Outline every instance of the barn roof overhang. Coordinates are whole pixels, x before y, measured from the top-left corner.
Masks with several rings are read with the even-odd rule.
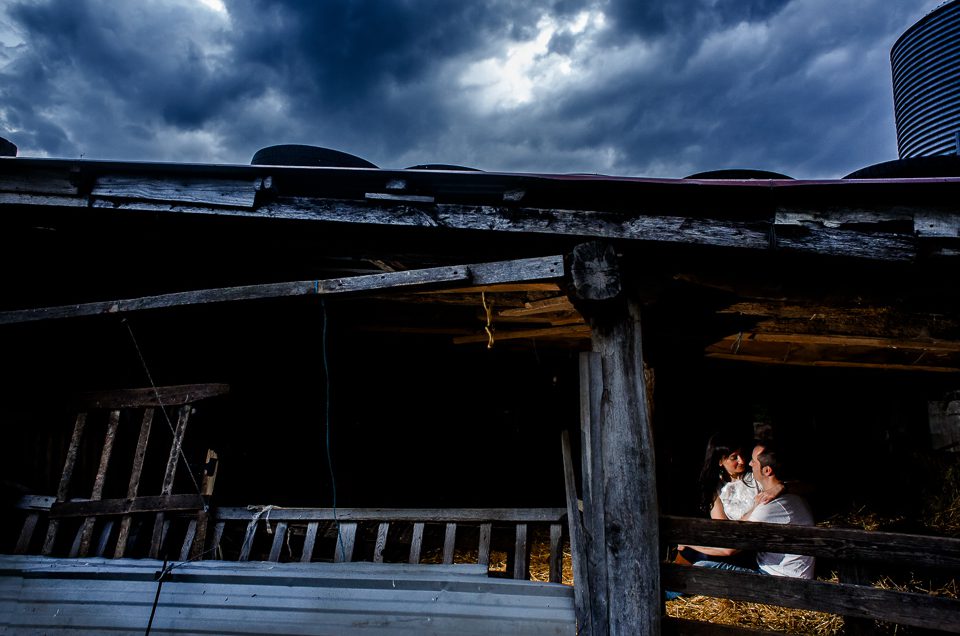
[[[688,180],[416,170],[140,163],[11,158],[0,160],[0,204],[6,244],[4,311],[125,299],[195,290],[337,278],[568,254],[575,244],[598,239],[616,245],[641,296],[650,303],[654,348],[684,349],[714,358],[764,363],[953,372],[960,370],[960,292],[953,280],[960,258],[960,178],[813,181],[787,180]],[[563,346],[588,347],[589,331],[568,298],[565,277],[526,279],[478,285],[452,281],[422,289],[389,289],[354,299],[360,329],[438,335],[468,347],[488,343],[487,322],[503,346],[522,346],[534,339]],[[388,302],[392,311],[366,311]]]

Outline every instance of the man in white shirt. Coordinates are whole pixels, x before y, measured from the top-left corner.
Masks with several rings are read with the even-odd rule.
[[[758,551],[756,555],[756,569],[743,567],[715,561],[706,560],[695,562],[694,566],[741,571],[751,571],[769,575],[813,579],[815,561],[814,557],[773,552]],[[793,494],[781,494],[769,502],[758,504],[745,519],[746,521],[812,526],[814,521],[809,507],[803,498]],[[754,477],[762,490],[769,490],[780,485],[782,491],[783,482],[777,475],[783,473],[783,459],[771,445],[757,445],[753,451],[750,464]],[[726,548],[718,548],[699,546],[690,546],[696,550],[711,556],[727,556],[735,554],[740,550]]]

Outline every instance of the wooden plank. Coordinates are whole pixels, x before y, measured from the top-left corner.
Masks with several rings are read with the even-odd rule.
[[[72,404],[85,410],[100,409],[152,408],[178,406],[229,393],[229,384],[192,384],[158,387],[153,387],[94,392],[80,394],[71,400]]]
[[[196,538],[197,527],[197,523],[196,519],[192,519],[188,524],[183,543],[181,549],[179,559],[182,561],[187,561],[190,557],[194,542]]]
[[[445,564],[452,564],[454,556],[457,525],[456,523],[446,523],[445,532],[442,562]]]
[[[248,561],[250,556],[260,518],[257,516],[250,520],[247,526],[238,559],[238,561]]]
[[[588,622],[594,632],[600,634],[607,633],[609,623],[608,610],[608,582],[606,574],[605,527],[603,515],[604,503],[604,492],[602,486],[604,475],[603,450],[601,446],[601,400],[603,393],[602,360],[597,352],[585,352],[580,354],[580,390],[581,446],[583,481],[583,550],[586,558],[581,559],[585,589],[589,591],[584,608],[589,613]]]
[[[410,551],[408,562],[412,564],[419,564],[422,548],[423,535],[425,524],[421,522],[416,522],[413,527]]]
[[[353,223],[537,234],[623,239],[764,249],[770,246],[769,228],[767,223],[734,219],[719,219],[651,214],[628,214],[612,211],[449,204],[414,204],[399,202],[392,205],[370,201],[354,201],[301,197],[280,197],[263,205],[257,212],[277,218],[343,223]]]
[[[878,370],[924,372],[945,373],[960,373],[960,367],[946,366],[871,363],[852,361],[830,361],[824,360],[808,361],[793,359],[786,360],[777,358],[743,354],[732,354],[712,352],[704,354],[708,358],[776,365],[823,367],[873,369]]]
[[[277,523],[274,532],[273,539],[269,555],[268,560],[272,562],[278,562],[282,551],[288,528],[287,522],[281,522],[283,521]]]
[[[819,581],[750,574],[662,563],[663,584],[666,588],[685,593],[700,594],[736,600],[766,603],[786,607],[887,621],[911,626],[960,633],[960,600],[923,594],[887,590],[864,586],[844,585]]]
[[[661,530],[666,541],[673,543],[687,543],[696,541],[698,545],[751,549],[759,545],[775,545],[785,553],[807,554],[818,557],[934,568],[960,569],[960,539],[836,528],[825,528],[753,522],[724,521],[667,516],[662,516]]]
[[[566,514],[566,508],[448,508],[426,509],[366,508],[288,508],[283,507],[271,509],[270,519],[289,521],[377,521],[443,523],[448,522],[463,523],[496,522],[525,522],[532,523],[561,521]],[[249,521],[258,512],[244,507],[218,507],[215,511],[216,520]]]
[[[10,324],[42,320],[137,311],[191,305],[309,295],[352,294],[391,289],[410,289],[465,281],[480,284],[508,281],[531,280],[562,277],[564,273],[562,256],[549,257],[391,272],[334,279],[298,281],[179,292],[131,299],[124,299],[51,307],[0,312],[0,324]]]
[[[591,437],[592,452],[600,451],[604,466],[616,467],[615,475],[591,474],[592,505],[602,511],[604,543],[588,543],[588,562],[600,568],[607,581],[606,591],[608,624],[604,630],[597,630],[598,613],[592,607],[594,630],[603,633],[629,633],[644,636],[659,635],[662,606],[659,571],[659,528],[654,447],[644,373],[641,325],[641,301],[623,286],[621,268],[614,249],[609,245],[590,243],[575,246],[572,256],[573,291],[591,327],[593,348],[601,358],[599,438]],[[591,595],[596,598],[598,591],[591,586]]]
[[[214,526],[214,532],[211,541],[211,551],[216,557],[220,549],[220,545],[225,527],[225,522],[216,522]]]
[[[589,326],[582,324],[522,330],[505,330],[499,329],[494,331],[494,337],[496,341],[500,341],[533,338],[576,338],[588,340],[591,334]],[[463,344],[483,342],[488,342],[487,334],[483,333],[465,336],[458,336],[451,339],[454,344]]]
[[[39,519],[39,513],[33,512],[26,515],[17,543],[14,550],[14,554],[26,554],[28,550]]]
[[[16,508],[20,510],[24,510],[49,511],[52,506],[56,501],[56,496],[23,495],[16,504]]]
[[[953,353],[960,352],[960,342],[954,342],[934,339],[914,340],[908,340],[896,338],[887,338],[867,337],[848,335],[835,335],[792,333],[770,333],[754,332],[740,336],[736,334],[728,336],[719,342],[726,343],[727,347],[739,339],[742,342],[754,342],[787,343],[805,345],[817,345],[837,347],[856,347],[872,349],[910,350],[925,351],[932,353]]]
[[[527,540],[527,524],[523,523],[517,523],[515,534],[514,557],[514,566],[512,575],[514,579],[521,580],[529,580],[529,554]]]
[[[201,510],[205,504],[204,498],[195,494],[185,494],[183,495],[166,495],[137,497],[132,499],[123,498],[94,500],[78,500],[54,504],[51,508],[50,514],[51,518],[56,519],[68,517],[79,517],[113,515],[126,515],[132,513],[183,511],[192,511]]]
[[[217,206],[227,206],[252,209],[261,178],[240,180],[226,179],[210,180],[206,179],[174,178],[169,177],[145,179],[140,176],[105,175],[98,177],[90,195],[97,198],[122,199],[131,199],[151,201],[163,201],[194,204],[207,204]]]
[[[28,172],[6,172],[0,173],[0,192],[9,193],[29,193],[74,196],[78,195],[78,188],[73,174],[68,170],[37,170]]]
[[[0,205],[19,206],[31,206],[61,208],[63,207],[72,208],[84,208],[88,207],[88,201],[86,197],[72,196],[64,196],[24,193],[12,193],[0,192]]]
[[[490,553],[492,533],[492,523],[481,523],[479,529],[478,556],[478,564],[488,566],[490,561]]]
[[[587,569],[587,558],[580,511],[577,504],[577,494],[569,434],[565,429],[561,435],[566,499],[574,586],[574,593],[577,622],[581,633],[588,634],[594,633],[592,625],[591,608],[590,580]]]
[[[558,583],[562,582],[562,545],[561,541],[562,537],[562,526],[559,524],[551,524],[550,529],[549,575],[549,582]]]
[[[179,408],[178,422],[172,438],[170,450],[161,489],[161,495],[171,495],[179,459],[181,452],[183,438],[192,409],[191,405],[185,404]],[[150,550],[150,558],[159,559],[162,542],[162,529],[164,521],[164,513],[158,512],[155,518]]]
[[[335,550],[334,562],[351,562],[355,544],[357,525],[355,522],[338,523],[338,538]]]
[[[373,563],[383,563],[383,552],[386,546],[388,532],[390,526],[389,522],[380,522],[374,550],[373,559]]]
[[[96,474],[90,500],[95,501],[101,500],[107,472],[118,428],[120,410],[111,410],[109,414],[107,428],[105,435],[99,466]],[[79,556],[84,557],[88,555],[92,539],[92,535],[96,519],[88,516],[83,522],[80,530],[81,536],[79,551]]]
[[[303,548],[301,555],[301,562],[308,563],[312,560],[314,550],[319,526],[319,522],[314,521],[307,524],[307,526]]]
[[[65,461],[64,467],[58,487],[56,501],[64,501],[68,495],[69,487],[76,461],[76,457],[86,421],[86,413],[78,413]],[[50,555],[53,550],[59,525],[56,520],[51,520],[48,525],[48,529],[42,550],[42,555]]]
[[[498,316],[505,317],[527,316],[562,311],[569,311],[575,309],[567,296],[558,296],[556,297],[530,302],[526,302],[522,308],[517,308],[505,309],[498,312]]]
[[[204,505],[198,514],[196,521],[197,533],[194,547],[190,555],[191,561],[203,558],[205,551],[207,531],[211,516],[208,506]],[[219,466],[219,459],[217,453],[212,449],[208,449],[205,459],[205,469],[201,484],[201,493],[203,497],[212,497]]]
[[[100,536],[97,542],[97,546],[95,552],[95,556],[99,557],[103,557],[110,539],[114,525],[114,520],[106,520],[101,530]]]
[[[127,499],[133,499],[138,495],[139,484],[153,419],[155,412],[155,408],[149,407],[144,409],[137,445],[135,449],[133,462],[127,492]],[[125,515],[121,521],[120,529],[114,554],[114,558],[122,558],[125,554],[127,548],[132,520],[131,515]]]

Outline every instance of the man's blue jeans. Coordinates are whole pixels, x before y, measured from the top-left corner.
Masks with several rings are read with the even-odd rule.
[[[751,574],[767,574],[757,566],[753,568],[744,567],[728,563],[708,560],[702,560],[691,564],[695,567],[699,567],[746,573]],[[683,595],[682,593],[670,591],[665,591],[665,600],[673,600]]]

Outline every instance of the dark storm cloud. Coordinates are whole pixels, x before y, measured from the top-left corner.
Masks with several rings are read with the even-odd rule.
[[[901,31],[937,4],[935,0],[682,0],[560,0],[553,2],[410,0],[301,1],[227,0],[225,14],[194,0],[160,0],[126,3],[103,0],[20,0],[0,9],[0,44],[0,126],[25,154],[151,160],[246,162],[257,148],[275,143],[297,142],[337,147],[391,168],[427,162],[459,163],[494,170],[585,172],[669,176],[736,166],[777,170],[800,177],[834,176],[895,156],[888,51]]]

